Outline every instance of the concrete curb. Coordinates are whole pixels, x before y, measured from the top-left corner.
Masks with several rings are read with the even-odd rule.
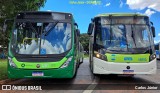
[[[4,79],[6,80],[2,80],[1,79],[0,84],[4,84],[10,82],[14,80],[17,80],[15,79]]]

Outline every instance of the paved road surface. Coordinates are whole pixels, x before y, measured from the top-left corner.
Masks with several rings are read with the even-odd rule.
[[[95,76],[90,72],[88,59],[84,59],[84,63],[81,64],[79,69],[78,70],[77,76],[73,79],[24,79],[14,80],[6,84],[20,84],[35,85],[39,85],[44,86],[44,84],[48,86],[46,87],[50,90],[36,91],[12,91],[12,93],[22,93],[20,92],[27,93],[49,93],[116,93],[114,92],[123,93],[144,93],[142,92],[149,93],[160,93],[160,90],[129,90],[136,86],[132,84],[145,84],[144,86],[148,84],[160,84],[160,61],[157,61],[158,65],[157,63],[158,67],[157,74],[153,75],[135,75],[134,77],[122,76],[107,75],[99,76]],[[66,84],[66,83],[68,84],[67,89],[72,89],[72,86],[75,90],[53,90],[51,89],[55,89],[57,87],[56,84]],[[58,86],[59,88],[63,89],[62,87],[65,89],[66,86]],[[10,91],[3,91],[3,93],[8,92]],[[130,89],[128,90],[124,90],[124,88]],[[103,86],[102,88],[102,84],[104,84]],[[78,90],[75,89],[76,87]],[[2,92],[1,90],[0,93]]]

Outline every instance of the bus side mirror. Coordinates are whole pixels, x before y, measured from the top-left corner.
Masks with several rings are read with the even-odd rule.
[[[154,38],[155,36],[155,27],[153,25],[151,28],[153,36]]]
[[[76,23],[73,24],[78,28],[78,24]]]
[[[77,36],[79,37],[80,35],[80,30],[78,29],[76,29]]]
[[[93,23],[90,23],[89,25],[87,34],[90,35],[92,34],[93,28],[94,27]]]
[[[151,22],[150,23],[153,27],[153,22]]]
[[[6,19],[3,24],[3,29],[2,27],[3,32],[6,32],[7,28],[7,22],[13,21],[13,19]]]
[[[7,26],[8,25],[4,23],[3,28],[3,32],[6,32]]]

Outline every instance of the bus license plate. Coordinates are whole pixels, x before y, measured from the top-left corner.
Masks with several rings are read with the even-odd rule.
[[[123,74],[134,74],[134,70],[123,70]]]
[[[32,76],[44,76],[44,73],[42,72],[32,72]]]

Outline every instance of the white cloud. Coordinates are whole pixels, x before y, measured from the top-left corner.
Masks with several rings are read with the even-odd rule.
[[[46,10],[49,11],[53,11],[51,10]]]
[[[158,43],[155,39],[154,41],[154,44]]]
[[[154,40],[154,44],[156,44],[160,42],[160,40]]]
[[[155,10],[160,12],[160,7],[159,3],[160,5],[160,0],[127,0],[126,4],[129,5],[130,8],[133,9],[137,9],[142,10],[146,8],[154,9]]]
[[[110,6],[110,3],[108,3],[105,5],[106,7]]]
[[[160,36],[160,33],[158,33],[158,36]]]
[[[157,0],[157,3],[154,3],[148,6],[148,8],[150,8],[156,10],[160,12],[160,7],[159,3],[160,5],[160,0]]]
[[[145,13],[137,12],[135,13],[138,14],[143,14]]]
[[[144,14],[148,16],[150,16],[155,13],[157,12],[150,10],[152,9],[147,9]]]

